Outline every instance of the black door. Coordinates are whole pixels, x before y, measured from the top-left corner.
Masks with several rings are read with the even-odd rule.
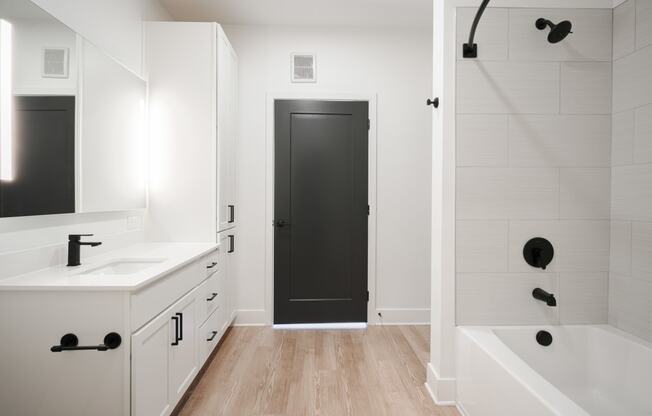
[[[292,100],[275,101],[275,175],[274,322],[278,324],[291,323],[367,322],[368,158],[368,102],[352,102]]]
[[[75,209],[75,96],[19,96],[14,99],[15,111],[14,140],[16,144],[14,155],[14,179],[10,181],[0,181],[0,217],[7,217],[39,215],[73,213]]]

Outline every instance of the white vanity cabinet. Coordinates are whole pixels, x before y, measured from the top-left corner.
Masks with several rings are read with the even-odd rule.
[[[161,258],[179,256],[175,259],[138,276],[145,283],[123,286],[129,279],[118,276],[86,275],[63,265],[50,273],[42,270],[36,277],[17,278],[11,283],[0,282],[0,333],[4,334],[0,347],[0,413],[15,416],[65,415],[124,416],[170,415],[234,320],[233,297],[226,279],[228,268],[228,247],[207,243],[176,243],[167,245],[167,250],[144,249],[132,255],[117,254],[111,259],[100,260],[99,265],[131,258]],[[50,350],[59,344],[63,335],[71,333],[78,337],[80,346],[97,346],[111,332],[119,333],[122,342],[117,348],[104,351],[95,349],[54,352]],[[92,270],[98,265],[88,264],[85,269]]]

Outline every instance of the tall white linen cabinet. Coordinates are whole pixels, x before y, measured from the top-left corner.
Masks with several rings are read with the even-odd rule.
[[[237,55],[221,26],[215,23],[193,22],[147,22],[144,27],[144,63],[149,84],[150,135],[150,172],[149,203],[146,228],[148,240],[171,242],[219,242],[218,268],[223,277],[224,309],[230,324],[235,320],[237,289],[236,247],[238,210],[236,189],[237,179],[237,122],[238,68]],[[210,336],[209,317],[205,325],[198,323],[201,328],[206,327]],[[199,333],[199,339],[204,339],[206,334]]]

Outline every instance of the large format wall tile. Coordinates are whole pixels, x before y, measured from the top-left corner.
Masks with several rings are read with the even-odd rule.
[[[574,61],[583,60],[593,60],[612,61],[612,10],[600,9],[524,9],[515,8],[510,10],[510,44],[509,53],[510,59],[521,60],[552,61],[570,60]],[[550,44],[547,40],[548,30],[540,31],[535,26],[535,21],[541,17],[546,18],[555,23],[564,20],[570,20],[573,25],[573,33],[561,42],[556,44]]]
[[[611,168],[566,168],[560,170],[560,219],[610,219],[610,188]]]
[[[613,108],[614,112],[620,112],[626,110],[631,109],[652,103],[652,45],[633,53],[627,56],[614,61],[613,68]]]
[[[609,244],[610,222],[597,220],[563,220],[559,221],[510,221],[510,237],[509,262],[510,272],[530,272],[538,270],[528,265],[523,258],[523,247],[528,240],[535,237],[543,237],[548,239],[552,244],[555,250],[555,255],[546,272],[605,272],[609,270]]]
[[[640,164],[645,163],[652,163],[652,104],[636,109],[635,114],[634,150],[634,163]]]
[[[642,48],[652,44],[652,2],[648,0],[636,0],[636,42],[637,48]]]
[[[652,221],[652,164],[646,164],[644,165],[638,165],[615,167],[612,170],[612,184],[611,189],[612,201],[612,205],[611,209],[612,219],[625,220]]]
[[[625,275],[631,275],[632,253],[632,223],[629,221],[622,221],[614,220],[611,221],[610,244],[610,271]]]
[[[636,30],[635,23],[635,14],[636,0],[629,0],[614,9],[613,22],[613,56],[615,60],[633,52],[636,46],[635,37]]]
[[[652,341],[652,301],[652,283],[611,272],[610,275],[609,298],[609,323],[623,330],[647,340]]]
[[[652,283],[652,222],[632,222],[632,276]],[[652,297],[649,302],[652,303]]]
[[[496,274],[486,273],[457,273],[457,289],[456,316],[458,325],[487,325],[498,324],[502,325],[553,324],[558,322],[558,308],[548,307],[545,303],[538,301],[532,297],[532,290],[539,287],[552,293],[557,293],[557,274],[519,273],[515,274],[503,273]]]
[[[561,64],[561,112],[565,114],[611,114],[611,101],[612,91],[611,70],[612,66],[611,62],[565,62]]]
[[[612,166],[616,166],[629,165],[633,163],[634,131],[635,133],[634,110],[630,110],[614,114],[612,120],[612,141],[611,152]]]
[[[499,219],[558,218],[559,210],[559,173],[557,169],[477,168],[457,168],[457,219]]]
[[[508,10],[504,9],[488,7],[482,17],[482,23],[477,28],[474,41],[478,46],[478,60],[505,60],[508,56],[508,32],[509,28],[508,19]],[[468,42],[468,37],[472,23],[478,8],[457,8],[457,42],[456,51],[458,59],[463,59],[462,52],[463,44]]]
[[[559,63],[485,62],[470,60],[464,60],[457,63],[458,94],[457,99],[458,113],[465,114],[471,113],[482,114],[510,113],[521,114],[542,114],[559,113]]]
[[[510,165],[518,167],[606,167],[610,166],[611,116],[572,116],[568,115],[530,116],[522,115],[510,117]]]
[[[509,226],[507,221],[457,221],[456,226],[456,272],[508,272],[508,246]]]
[[[469,166],[508,167],[508,133],[509,117],[505,115],[458,115],[457,120],[456,134],[457,140],[457,166]]]
[[[609,277],[607,272],[590,272],[586,273],[559,273],[559,294],[557,298],[560,311],[560,324],[586,324],[607,323],[608,319],[608,301]]]

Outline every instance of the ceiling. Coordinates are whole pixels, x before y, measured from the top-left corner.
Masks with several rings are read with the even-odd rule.
[[[160,0],[176,20],[189,21],[215,21],[222,24],[261,25],[308,25],[333,26],[415,27],[430,27],[432,23],[432,0]]]

